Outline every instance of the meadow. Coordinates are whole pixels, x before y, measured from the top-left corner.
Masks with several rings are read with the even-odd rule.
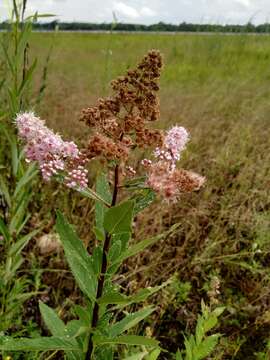
[[[270,136],[270,47],[269,36],[238,35],[217,35],[103,34],[61,33],[35,33],[31,35],[30,55],[37,55],[39,60],[35,81],[42,77],[41,69],[52,46],[44,99],[38,109],[39,115],[46,120],[48,125],[68,138],[83,144],[89,136],[89,129],[78,120],[82,108],[95,104],[98,98],[110,94],[110,81],[132,67],[149,49],[159,49],[163,55],[165,65],[161,77],[160,105],[161,117],[158,125],[161,129],[178,123],[191,133],[191,140],[181,161],[183,168],[196,171],[208,178],[204,188],[196,193],[184,195],[177,204],[156,203],[135,218],[133,226],[134,237],[132,241],[160,234],[177,224],[177,228],[166,237],[141,254],[126,262],[117,276],[116,282],[127,292],[146,286],[156,286],[174,275],[173,283],[153,297],[153,301],[157,306],[156,312],[141,326],[160,340],[163,348],[175,352],[183,342],[183,332],[191,333],[194,329],[203,298],[206,303],[213,301],[227,308],[220,319],[218,331],[223,335],[211,359],[268,359],[267,346],[270,334],[270,274],[269,270],[270,256]],[[60,311],[63,319],[71,318],[69,298],[80,303],[80,294],[73,281],[61,251],[41,254],[35,242],[37,235],[25,249],[26,260],[20,271],[29,279],[29,291],[34,288],[41,293],[26,301],[21,321],[10,332],[20,333],[22,324],[28,323],[28,333],[38,332],[36,323],[42,327],[36,300],[41,299]],[[93,222],[93,202],[71,192],[67,194],[56,185],[36,184],[38,189],[31,203],[32,216],[28,228],[41,224],[43,235],[53,232],[55,207],[62,210],[89,247],[95,242],[91,229]],[[135,158],[133,166],[137,167],[139,159]],[[93,179],[96,169],[88,175]],[[164,359],[170,358],[165,352]]]

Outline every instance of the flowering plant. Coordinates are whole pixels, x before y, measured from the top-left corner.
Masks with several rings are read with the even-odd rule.
[[[64,350],[68,359],[113,359],[116,345],[135,346],[143,346],[147,353],[152,354],[151,359],[156,359],[161,350],[158,341],[151,338],[130,334],[130,330],[154,311],[155,307],[149,306],[132,313],[126,313],[123,309],[145,300],[168,283],[152,288],[143,289],[132,295],[125,295],[114,282],[114,276],[124,260],[140,252],[166,234],[130,245],[129,241],[132,234],[132,217],[150,204],[157,195],[167,202],[176,202],[183,193],[199,189],[204,184],[204,178],[192,172],[177,168],[177,164],[189,139],[189,134],[183,127],[175,126],[166,132],[156,129],[150,125],[159,118],[158,82],[162,65],[162,58],[159,52],[153,50],[148,53],[134,70],[128,71],[126,75],[112,82],[113,97],[98,100],[98,104],[83,110],[80,120],[85,122],[92,130],[88,145],[80,151],[75,143],[65,141],[46,127],[44,122],[31,113],[20,113],[16,119],[18,134],[25,144],[24,148],[26,160],[36,162],[45,181],[56,179],[96,201],[95,232],[98,244],[89,254],[72,227],[60,212],[57,213],[57,222],[56,227],[61,239],[67,261],[78,284],[86,299],[86,307],[74,306],[78,319],[65,324],[52,309],[40,302],[40,310],[52,337],[14,340],[4,337],[0,339],[0,350],[44,350]],[[95,190],[89,189],[87,176],[89,163],[94,160],[101,162],[103,170],[98,174]],[[134,151],[145,153],[149,148],[151,153],[151,158],[143,158],[134,170]]]

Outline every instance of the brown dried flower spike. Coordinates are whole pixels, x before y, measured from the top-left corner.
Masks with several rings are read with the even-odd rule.
[[[157,94],[159,87],[158,83],[162,66],[162,58],[159,51],[151,50],[143,59],[134,70],[129,70],[126,75],[118,78],[112,82],[113,96],[108,98],[98,100],[98,104],[83,110],[80,119],[96,131],[89,142],[86,154],[89,159],[94,158],[101,155],[108,160],[117,160],[125,163],[128,159],[130,148],[155,146],[162,146],[163,142],[163,134],[161,130],[152,129],[148,127],[148,123],[152,122],[158,119],[160,114],[159,109],[159,100]]]

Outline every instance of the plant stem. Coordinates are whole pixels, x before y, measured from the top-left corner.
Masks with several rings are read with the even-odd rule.
[[[111,234],[106,232],[103,248],[102,260],[101,271],[99,277],[96,297],[96,301],[94,305],[91,326],[91,330],[95,329],[97,325],[99,318],[99,308],[98,299],[102,297],[107,269],[108,262],[107,257],[110,246],[111,240]],[[119,177],[119,167],[120,166],[116,165],[114,173],[114,182],[113,195],[111,205],[111,207],[115,206],[117,201]],[[85,360],[91,360],[92,355],[94,347],[93,346],[93,330],[89,337],[88,348]]]
[[[116,165],[114,175],[114,188],[112,201],[111,206],[115,206],[116,205],[118,192],[119,186],[118,187],[119,179],[119,165]]]

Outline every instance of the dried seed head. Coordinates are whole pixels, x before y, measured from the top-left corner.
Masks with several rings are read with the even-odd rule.
[[[158,51],[152,49],[143,59],[134,70],[127,71],[126,75],[119,77],[112,82],[113,96],[109,98],[99,99],[97,105],[82,110],[80,120],[84,121],[87,125],[95,129],[98,133],[91,138],[87,151],[87,157],[92,158],[101,155],[108,160],[115,159],[123,161],[128,161],[128,152],[127,148],[131,146],[136,147],[162,146],[163,140],[163,134],[161,130],[153,130],[148,127],[147,123],[159,119],[159,100],[157,94],[159,87],[158,82],[162,66],[162,57]]]
[[[88,147],[86,151],[86,155],[89,159],[94,158],[100,156],[102,156],[109,160],[120,160],[124,161],[128,158],[129,152],[129,148],[119,141],[115,142],[111,139],[101,134],[98,133],[92,137],[89,142]]]
[[[183,193],[191,192],[200,188],[205,182],[205,178],[195,173],[186,170],[180,169],[171,169],[170,163],[165,161],[160,161],[153,164],[149,167],[149,173],[147,182],[148,186],[149,186],[166,200],[174,202],[178,200],[180,195]]]
[[[140,147],[147,147],[162,146],[164,137],[163,135],[163,131],[159,130],[147,129],[149,128],[144,128],[143,130],[137,131],[136,132],[136,144]]]

